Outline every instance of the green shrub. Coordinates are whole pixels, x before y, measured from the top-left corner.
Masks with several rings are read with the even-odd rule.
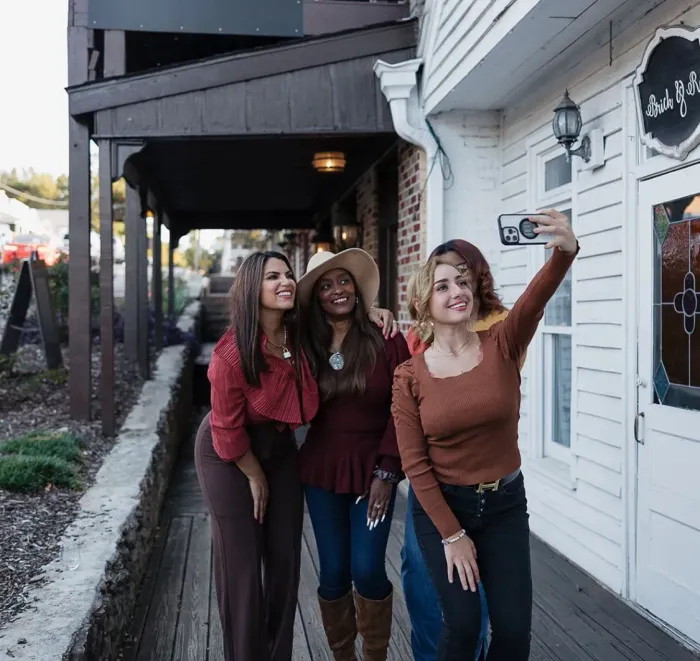
[[[76,489],[80,487],[75,468],[69,462],[54,456],[12,455],[0,455],[0,488],[12,491],[39,491],[50,485],[60,488],[69,489]]]
[[[76,462],[81,460],[80,444],[77,438],[68,434],[58,434],[46,432],[32,432],[5,442],[0,442],[0,455],[15,455],[41,457],[53,457],[68,462]]]

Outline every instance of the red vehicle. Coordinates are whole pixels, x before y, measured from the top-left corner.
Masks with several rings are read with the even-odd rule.
[[[22,235],[15,235],[14,239],[8,242],[2,246],[2,263],[7,264],[15,260],[30,259],[32,251],[36,251],[39,259],[43,261],[49,266],[55,264],[60,253],[51,245],[47,236],[24,234]]]

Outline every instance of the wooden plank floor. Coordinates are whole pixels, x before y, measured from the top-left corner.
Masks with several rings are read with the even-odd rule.
[[[223,651],[212,577],[211,546],[208,517],[197,481],[190,448],[187,448],[175,476],[164,510],[159,537],[122,652],[123,661],[223,661]],[[532,538],[532,557],[535,594],[531,661],[698,661],[696,657],[538,540]],[[295,661],[332,661],[323,636],[316,599],[318,565],[313,533],[307,519],[304,530],[301,583],[295,633]],[[399,496],[388,548],[387,563],[389,577],[396,589],[393,630],[389,659],[395,661],[411,660],[409,620],[400,587],[400,553],[404,528],[405,500]]]

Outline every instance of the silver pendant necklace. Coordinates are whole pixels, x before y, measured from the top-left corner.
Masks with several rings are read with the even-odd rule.
[[[331,354],[329,359],[329,363],[332,368],[337,371],[342,370],[344,366],[344,359],[343,355],[340,351],[336,351]]]

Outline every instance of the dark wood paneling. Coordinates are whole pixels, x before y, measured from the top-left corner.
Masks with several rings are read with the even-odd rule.
[[[103,78],[125,75],[126,70],[126,45],[125,32],[121,30],[104,30],[104,37]]]
[[[202,135],[246,134],[246,88],[242,85],[227,86],[212,88],[203,92],[202,128]]]
[[[194,92],[161,100],[158,105],[159,112],[158,133],[169,135],[179,135],[184,136],[201,134],[203,121],[203,92]]]
[[[69,123],[69,233],[70,241],[69,280],[69,383],[71,416],[76,419],[89,420],[91,413],[91,360],[92,338],[91,334],[90,239],[90,133],[87,127],[70,118]]]
[[[159,134],[159,117],[160,107],[158,102],[136,104],[129,106],[118,107],[110,111],[110,119],[108,125],[112,127],[113,135],[126,137],[147,136]],[[98,125],[104,124],[106,120],[100,119]]]
[[[416,44],[415,21],[406,21],[392,25],[387,25],[321,38],[296,42],[284,46],[203,61],[152,73],[125,77],[119,80],[95,82],[69,89],[71,114],[76,115],[188,93],[296,71],[364,57],[379,57],[388,52],[414,48]]]
[[[332,131],[335,127],[333,107],[333,82],[330,67],[318,67],[301,71],[294,73],[289,98],[291,128],[293,132]]]
[[[334,106],[334,115],[335,125],[345,130],[372,131],[380,129],[378,118],[376,114],[376,78],[372,69],[376,58],[364,58],[330,65],[333,82]]]
[[[410,6],[408,2],[403,3],[391,2],[359,2],[355,0],[346,1],[340,0],[304,0],[304,35],[317,35],[326,34],[365,27],[370,25],[397,21],[407,18],[410,13]]]
[[[246,122],[247,132],[253,134],[289,133],[291,128],[289,99],[290,95],[290,76],[285,74],[248,81],[246,85]]]
[[[153,228],[152,261],[153,265],[152,278],[152,295],[154,314],[154,324],[155,346],[156,352],[163,348],[163,300],[162,295],[163,291],[162,274],[162,251],[161,232],[163,216],[161,211],[155,214],[153,221]]]
[[[361,58],[214,88],[106,109],[95,114],[97,135],[106,138],[133,138],[156,137],[179,138],[186,136],[250,136],[276,134],[319,135],[365,133],[391,133],[394,129],[389,106],[379,88],[379,83],[373,71],[377,56]],[[414,52],[410,49],[380,54],[382,60],[393,63],[412,57]]]
[[[99,145],[99,190],[100,224],[100,342],[101,357],[100,394],[102,431],[105,436],[114,436],[116,429],[116,417],[114,395],[115,390],[114,337],[114,290],[113,217],[112,182],[112,144],[108,141],[101,141]]]

